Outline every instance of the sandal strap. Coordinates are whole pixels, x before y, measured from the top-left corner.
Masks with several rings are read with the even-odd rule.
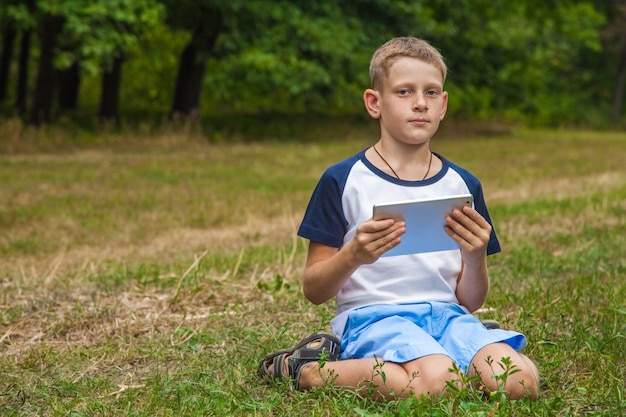
[[[273,377],[276,378],[291,377],[288,370],[286,375],[283,371],[285,359],[291,356],[291,353],[283,353],[273,358]]]
[[[293,353],[297,350],[316,350],[320,352],[322,348],[326,348],[326,350],[330,355],[338,356],[340,352],[341,344],[340,340],[333,335],[324,333],[314,333],[306,337],[296,344],[292,351]],[[309,348],[310,343],[317,341],[321,342],[315,347],[313,348]]]
[[[326,355],[325,361],[336,361],[340,350],[340,343],[338,339],[331,335],[323,334],[317,334],[316,337],[311,339],[308,343],[301,347],[294,350],[293,354],[288,357],[288,371],[293,383],[294,389],[299,390],[299,381],[302,368],[308,363],[317,362]],[[313,347],[311,347],[311,342],[320,342]]]
[[[336,361],[340,350],[339,342],[335,337],[326,335],[319,335],[319,336],[300,348],[294,350],[292,357],[305,360],[319,360],[321,355],[328,355],[328,360]],[[311,348],[311,342],[320,342],[315,346]]]
[[[267,355],[260,361],[259,366],[258,372],[259,376],[264,377],[276,377],[274,370],[271,374],[268,369],[270,365],[275,365],[277,357],[282,356],[285,354],[292,354],[293,349],[282,349],[284,350],[279,350],[271,353]]]
[[[299,387],[299,382],[301,371],[304,366],[309,363],[313,363],[317,361],[317,359],[310,359],[294,358],[293,355],[287,359],[288,363],[288,372],[293,384],[294,390],[299,390],[300,386]]]
[[[286,377],[291,379],[295,388],[299,390],[299,379],[302,367],[308,363],[313,362],[318,362],[321,357],[325,357],[327,361],[336,361],[340,351],[340,341],[333,335],[322,333],[314,333],[299,341],[293,348],[276,351],[267,355],[261,360],[258,374],[263,377],[281,378]],[[287,359],[287,372],[285,375],[284,368],[285,359]],[[270,363],[273,367],[271,374],[268,370]]]

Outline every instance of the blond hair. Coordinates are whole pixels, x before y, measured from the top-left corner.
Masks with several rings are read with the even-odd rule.
[[[389,70],[393,64],[398,58],[405,57],[417,58],[436,67],[441,73],[444,82],[447,74],[447,69],[442,56],[437,49],[424,40],[413,37],[399,37],[390,40],[377,49],[373,55],[369,67],[371,87],[378,90],[382,89],[384,79],[388,76]]]

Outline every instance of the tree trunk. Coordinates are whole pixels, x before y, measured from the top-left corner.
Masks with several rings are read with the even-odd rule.
[[[199,119],[200,101],[202,87],[207,60],[216,43],[222,27],[222,17],[217,9],[211,8],[209,13],[212,18],[212,24],[208,24],[198,28],[193,33],[192,38],[183,51],[181,57],[176,82],[170,117],[172,119],[190,117],[193,119]]]
[[[626,79],[626,43],[624,43],[620,50],[618,69],[614,92],[614,97],[612,113],[612,118],[614,123],[618,123],[619,119],[620,119],[624,98]]]
[[[18,116],[22,117],[26,114],[27,110],[28,78],[28,71],[32,33],[30,30],[22,32],[20,44],[20,48],[18,60],[18,79],[16,91],[16,95],[15,108]]]
[[[8,77],[13,54],[14,43],[16,35],[16,31],[12,29],[4,29],[2,36],[2,53],[0,56],[0,102],[6,100],[8,89]]]
[[[74,110],[77,108],[80,82],[80,65],[76,62],[66,69],[57,71],[57,80],[58,84],[57,93],[57,99],[60,108],[64,110]]]
[[[193,38],[182,52],[176,82],[170,117],[175,119],[187,116],[198,117],[202,82],[205,71],[205,63],[198,59],[198,51]]]
[[[123,56],[119,56],[114,59],[111,68],[106,70],[103,74],[99,114],[99,119],[102,121],[117,121],[119,118],[119,100],[121,80],[121,72],[123,60]]]
[[[58,22],[54,17],[46,16],[42,18],[39,34],[40,42],[40,52],[37,76],[31,113],[31,121],[34,125],[38,126],[49,123],[51,119],[54,94],[55,77],[54,64],[55,47],[56,47],[59,28]]]

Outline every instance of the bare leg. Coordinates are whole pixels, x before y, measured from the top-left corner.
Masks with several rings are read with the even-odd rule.
[[[381,361],[374,358],[366,359],[356,359],[327,362],[321,369],[316,361],[306,365],[302,369],[299,382],[303,390],[316,386],[321,386],[328,383],[357,391],[365,395],[371,392],[378,398],[405,398],[412,394],[419,396],[424,395],[437,395],[444,394],[447,386],[447,381],[457,381],[459,376],[449,371],[453,363],[449,357],[444,355],[431,355],[401,364]]]
[[[497,391],[502,381],[497,380],[494,375],[503,375],[506,371],[501,368],[502,358],[510,358],[513,368],[516,372],[509,374],[506,378],[506,382],[504,389],[508,398],[513,399],[519,399],[523,397],[538,398],[539,375],[536,365],[527,357],[517,352],[508,345],[504,343],[495,343],[486,346],[476,354],[471,363],[469,372],[469,376],[480,375],[482,384],[491,392]],[[492,361],[491,365],[487,362]]]

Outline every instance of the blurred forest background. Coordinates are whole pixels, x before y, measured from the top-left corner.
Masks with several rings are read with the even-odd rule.
[[[626,71],[626,0],[320,0],[0,0],[0,122],[15,119],[37,126],[69,122],[96,130],[105,123],[116,126],[134,122],[158,124],[173,120],[192,120],[207,126],[242,124],[246,116],[262,120],[279,115],[284,120],[311,120],[312,116],[337,118],[364,117],[361,94],[369,85],[368,66],[372,51],[391,37],[409,35],[424,38],[441,50],[451,71],[445,88],[451,93],[449,119],[556,127],[625,128],[624,110]]]

